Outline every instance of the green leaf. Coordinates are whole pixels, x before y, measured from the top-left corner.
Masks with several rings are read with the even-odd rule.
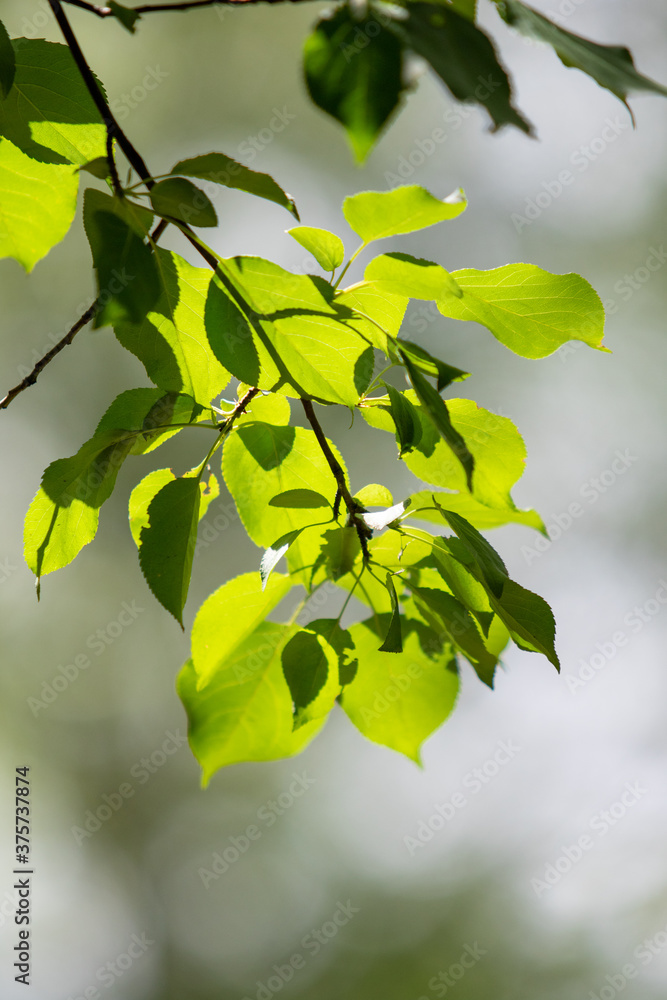
[[[604,310],[599,296],[585,279],[576,274],[551,274],[534,265],[517,263],[487,271],[468,269],[453,272],[452,276],[463,291],[463,297],[446,296],[438,301],[438,308],[443,315],[454,319],[476,321],[487,327],[496,338],[512,351],[524,357],[534,359],[546,357],[570,340],[580,340],[592,347],[601,349],[604,332]]]
[[[233,375],[247,384],[293,396],[354,406],[373,378],[373,350],[352,330],[338,321],[336,311],[330,302],[331,288],[322,279],[292,274],[272,262],[251,256],[222,261],[210,289],[205,316],[209,340],[214,353]]]
[[[560,671],[560,663],[554,646],[556,629],[554,617],[550,607],[543,598],[525,589],[513,581],[507,580],[500,598],[489,594],[491,606],[508,629],[512,638],[521,649],[542,653]]]
[[[140,532],[139,557],[142,571],[151,590],[160,603],[170,612],[183,628],[182,614],[188,593],[196,540],[200,501],[200,483],[196,477],[183,477],[166,483],[153,499],[147,509],[148,523]]]
[[[376,257],[367,265],[363,280],[371,282],[382,292],[388,292],[412,298],[434,301],[449,293],[460,298],[462,293],[455,281],[443,267],[435,263],[403,253],[393,252]]]
[[[391,608],[391,616],[383,642],[379,649],[380,651],[388,653],[402,653],[403,649],[400,608],[399,607],[398,600],[391,573],[389,571],[386,575],[385,585],[390,598]]]
[[[87,199],[84,203],[84,224],[90,244],[97,276],[98,296],[100,304],[93,321],[93,327],[97,328],[127,320],[134,323],[140,323],[158,300],[160,292],[159,279],[154,255],[135,230],[115,213],[91,209],[92,202]]]
[[[458,691],[458,677],[455,671],[455,658],[450,646],[442,645],[435,633],[420,622],[408,619],[404,624],[403,653],[388,654],[378,650],[378,642],[387,632],[390,615],[380,615],[353,626],[349,629],[360,665],[352,683],[345,687],[341,696],[342,707],[356,727],[370,740],[388,746],[420,764],[420,748],[424,740],[441,725],[453,709]]]
[[[148,509],[151,503],[160,490],[169,483],[175,481],[176,477],[170,468],[153,470],[139,482],[131,493],[129,501],[129,521],[131,533],[136,546],[140,548],[141,530],[149,525]]]
[[[441,202],[420,185],[400,186],[390,191],[367,191],[346,198],[343,203],[343,213],[350,227],[361,237],[365,244],[384,238],[413,232],[458,217],[468,207],[463,192],[460,188]]]
[[[120,343],[138,357],[152,381],[164,391],[181,392],[191,396],[206,408],[222,392],[229,380],[229,373],[222,367],[209,346],[204,323],[204,310],[212,273],[209,268],[195,268],[176,253],[157,248],[154,255],[160,287],[159,298],[140,324],[125,323],[116,324],[115,333]]]
[[[338,236],[324,229],[301,226],[286,231],[292,237],[311,254],[325,271],[333,272],[343,263],[345,252],[344,244]]]
[[[330,528],[322,533],[321,562],[326,568],[327,576],[334,581],[350,572],[361,550],[359,539],[356,529],[350,526]]]
[[[111,174],[109,165],[109,161],[105,155],[104,157],[98,157],[86,163],[79,167],[79,172],[84,171],[102,180],[107,180]]]
[[[222,153],[214,152],[180,161],[172,168],[171,173],[194,177],[242,191],[275,203],[286,209],[298,220],[299,216],[294,201],[276,182],[270,175],[254,171]]]
[[[488,591],[471,571],[470,556],[467,550],[457,538],[433,538],[432,543],[432,554],[440,575],[451,592],[472,614],[480,625],[484,636],[488,636],[494,613]]]
[[[307,87],[314,103],[344,126],[357,161],[363,162],[383,128],[397,108],[404,90],[402,79],[403,56],[401,43],[372,13],[365,15],[359,11],[354,12],[345,4],[322,17],[304,45],[304,68]]]
[[[433,497],[442,506],[459,514],[479,530],[485,530],[511,523],[516,523],[532,528],[546,535],[546,529],[540,516],[534,509],[520,510],[515,508],[501,507],[491,508],[467,493],[434,493],[429,489],[410,495],[411,504],[409,512],[409,519],[425,521],[432,523],[441,523],[441,516],[438,510],[433,507]],[[420,510],[425,507],[432,509]]]
[[[71,163],[80,166],[98,157],[106,156],[106,129],[67,46],[38,39],[15,39],[16,73],[13,86],[4,101],[0,101],[0,134],[37,162],[55,164]]]
[[[153,211],[126,198],[115,197],[93,188],[87,188],[84,193],[84,206],[89,215],[99,211],[110,213],[122,221],[128,226],[142,239],[146,239],[150,232],[154,219]]]
[[[480,575],[495,597],[502,596],[504,586],[508,579],[507,568],[499,555],[486,539],[464,518],[454,512],[440,508],[443,518],[452,529],[470,553]]]
[[[400,457],[411,450],[418,444],[421,437],[421,424],[418,413],[412,403],[400,392],[388,383],[382,382],[388,393],[390,413],[395,424]]]
[[[407,17],[394,17],[392,27],[404,44],[426,60],[456,99],[463,102],[472,101],[486,107],[495,129],[510,123],[530,135],[532,130],[530,125],[512,104],[511,84],[506,73],[499,61],[493,44],[488,36],[467,16],[436,2],[416,2],[412,0],[407,6]]]
[[[566,66],[579,69],[591,76],[599,85],[609,90],[626,104],[629,93],[648,92],[667,96],[667,88],[643,76],[636,69],[630,52],[626,47],[600,45],[562,28],[531,8],[516,0],[503,0],[499,7],[501,13],[507,22],[523,34],[551,45]]]
[[[284,491],[269,500],[269,505],[275,507],[280,507],[296,509],[310,509],[326,507],[331,507],[330,502],[321,494],[310,489],[300,488]]]
[[[477,0],[446,0],[458,13],[472,21],[475,21]]]
[[[198,677],[198,688],[205,688],[215,675],[222,671],[239,646],[250,636],[271,611],[286,595],[293,586],[292,579],[274,573],[264,589],[259,573],[247,573],[229,581],[209,596],[197,613],[192,630],[192,661]]]
[[[354,499],[364,507],[373,506],[391,506],[393,503],[393,498],[391,493],[385,486],[378,484],[369,484],[354,494]]]
[[[482,636],[472,616],[465,607],[450,594],[441,589],[421,588],[410,584],[410,589],[417,609],[422,615],[429,626],[439,634],[444,633],[452,644],[461,651],[473,666],[482,681],[492,688],[494,674],[498,661],[498,656],[487,650]]]
[[[16,71],[16,62],[15,55],[11,40],[3,23],[0,21],[0,94],[3,99],[7,98],[14,82]]]
[[[4,137],[0,142],[0,258],[12,257],[28,272],[67,234],[76,212],[78,177],[70,164],[57,165],[32,159]]]
[[[192,225],[196,227],[214,227],[218,225],[217,215],[209,198],[198,188],[187,179],[180,177],[171,177],[157,182],[150,188],[150,198],[153,208],[158,215],[168,219],[175,219],[188,225]]]
[[[345,686],[353,680],[358,668],[358,660],[354,657],[355,647],[348,629],[342,629],[338,618],[322,618],[309,622],[307,628],[309,632],[314,632],[323,637],[328,645],[334,649],[338,657],[338,670],[332,674],[338,677],[339,686]]]
[[[136,455],[151,452],[167,440],[180,432],[181,428],[169,429],[157,432],[157,428],[174,423],[196,423],[203,413],[203,408],[188,395],[176,393],[163,393],[161,389],[143,388],[128,390],[122,393],[114,400],[101,419],[96,429],[96,435],[112,430],[142,431],[146,433],[136,436],[129,453]]]
[[[133,438],[124,431],[113,431],[92,437],[74,456],[51,463],[44,473],[41,485],[26,515],[24,533],[24,553],[27,564],[38,578],[66,566],[75,558],[84,546],[93,540],[97,530],[100,506],[112,493],[118,471],[130,450]]]
[[[141,14],[132,9],[118,3],[114,0],[108,0],[107,5],[111,10],[114,17],[131,33],[135,33],[135,26],[137,21],[141,18]]]
[[[282,651],[282,667],[294,705],[294,728],[297,729],[309,722],[327,715],[332,708],[341,688],[338,673],[338,654],[322,635],[314,632],[307,627],[300,630],[287,642]]]
[[[464,381],[470,374],[437,359],[424,349],[399,337],[396,344],[403,353],[407,356],[414,367],[421,372],[436,379],[437,389],[439,393],[454,381]]]
[[[437,391],[430,385],[413,364],[409,357],[401,350],[399,354],[408,371],[409,377],[418,398],[433,425],[459,461],[465,472],[467,487],[472,493],[472,479],[474,464],[474,459],[464,439],[452,424],[447,407]]]
[[[220,767],[239,762],[273,760],[294,755],[302,750],[321,727],[322,721],[318,720],[293,731],[292,699],[282,671],[281,656],[282,647],[295,631],[295,627],[263,622],[229,653],[216,662],[203,689],[192,661],[187,662],[178,677],[178,692],[187,712],[189,741],[193,752],[202,767],[204,786]]]

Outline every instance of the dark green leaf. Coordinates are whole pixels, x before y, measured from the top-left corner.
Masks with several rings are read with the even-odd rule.
[[[461,464],[465,472],[468,489],[472,492],[472,478],[474,466],[474,460],[462,436],[453,426],[446,406],[439,394],[422,375],[406,353],[402,349],[398,352],[407,369],[411,382],[419,400],[428,416],[437,430]]]
[[[198,227],[215,227],[219,223],[213,205],[207,195],[188,180],[181,177],[173,177],[156,182],[150,190],[150,198],[153,208],[157,214],[165,218],[178,220],[186,224]]]
[[[383,27],[375,16],[355,13],[346,4],[321,18],[306,43],[304,50],[304,69],[309,93],[315,104],[345,126],[354,154],[359,162],[364,160],[385,125],[398,106],[403,91],[402,74],[403,48],[394,34]]]
[[[506,21],[522,33],[552,46],[565,66],[579,69],[591,76],[599,85],[609,90],[625,103],[629,94],[640,92],[649,92],[667,96],[667,88],[643,76],[636,69],[630,52],[626,47],[600,45],[566,30],[518,0],[504,0],[498,6]]]
[[[183,627],[182,614],[188,593],[196,540],[200,501],[200,486],[197,477],[183,477],[166,483],[155,496],[148,508],[148,526],[143,528],[140,535],[139,558],[142,571],[151,590],[160,603],[171,613]]]
[[[339,618],[322,618],[309,622],[307,628],[310,632],[314,632],[323,637],[330,646],[334,649],[338,656],[338,672],[340,685],[345,686],[353,680],[358,667],[358,661],[354,656],[355,648],[348,629],[341,629]]]
[[[400,457],[412,450],[414,446],[418,444],[421,437],[421,422],[414,406],[404,395],[388,383],[382,382],[388,392],[391,415],[396,426],[396,432]]]
[[[86,172],[102,180],[106,180],[110,175],[109,161],[108,161],[107,157],[98,157],[80,166],[78,170]]]
[[[346,526],[327,530],[323,534],[323,544],[321,550],[322,561],[326,567],[327,574],[332,580],[336,580],[351,570],[360,551],[360,544],[356,528]]]
[[[254,171],[222,153],[214,152],[180,161],[172,168],[171,173],[194,177],[248,193],[273,202],[285,208],[298,220],[299,216],[293,199],[283,190],[270,175]]]
[[[91,210],[91,203],[87,198],[84,204],[84,224],[91,248],[98,286],[97,294],[100,304],[93,322],[94,329],[126,320],[135,323],[140,323],[158,300],[160,292],[159,278],[154,257],[150,249],[136,232],[119,216],[106,211]]]
[[[506,566],[500,556],[490,544],[465,518],[454,512],[440,508],[442,516],[471,554],[485,583],[496,597],[500,597],[508,577]],[[434,497],[435,505],[440,507]]]
[[[276,507],[310,509],[326,507],[331,507],[330,501],[320,493],[310,489],[302,488],[283,491],[269,500],[269,505]]]
[[[455,597],[441,589],[423,588],[410,585],[411,590],[417,609],[436,632],[442,634],[460,650],[472,664],[481,680],[491,687],[498,658],[487,650],[482,636],[471,614]]]
[[[282,652],[282,662],[283,672],[289,688],[294,707],[294,728],[298,729],[304,724],[327,714],[331,709],[340,691],[340,684],[338,676],[338,655],[322,635],[311,631],[308,627],[297,632],[286,644]]]
[[[524,650],[543,653],[552,664],[559,670],[560,664],[554,645],[556,628],[553,614],[547,602],[539,596],[523,588],[513,581],[507,580],[500,598],[489,594],[490,602],[494,610],[507,627],[513,640]]]
[[[400,611],[398,600],[391,573],[387,573],[386,578],[385,585],[389,595],[391,603],[391,616],[387,630],[382,644],[379,648],[379,651],[390,653],[402,653],[403,649]]]
[[[0,20],[0,94],[3,99],[7,98],[14,82],[16,70],[16,60],[14,51],[11,40],[3,23]]]
[[[114,0],[107,0],[107,5],[111,10],[114,16],[130,33],[134,33],[136,23],[142,16],[132,9],[118,3]]]
[[[473,101],[485,107],[489,113],[496,129],[505,124],[512,124],[530,135],[533,130],[530,125],[512,104],[511,86],[507,75],[500,63],[493,44],[487,35],[466,16],[444,7],[442,3],[416,2],[412,1],[407,6],[407,17],[395,18],[392,23],[393,28],[406,45],[426,60],[458,101]]]
[[[437,389],[439,393],[454,381],[461,381],[466,379],[470,374],[447,364],[434,357],[426,350],[411,342],[398,338],[397,343],[404,355],[408,357],[414,367],[424,374],[437,379]]]

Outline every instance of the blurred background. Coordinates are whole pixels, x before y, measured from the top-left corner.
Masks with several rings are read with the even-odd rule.
[[[519,106],[537,127],[538,142],[510,130],[491,136],[483,112],[455,105],[435,80],[425,77],[362,171],[355,167],[341,131],[307,101],[300,73],[300,47],[320,7],[287,5],[151,15],[132,38],[117,24],[70,9],[71,20],[127,131],[157,174],[181,157],[217,149],[271,174],[296,198],[304,224],[336,229],[353,246],[339,204],[351,192],[418,182],[442,197],[462,184],[471,204],[460,220],[396,242],[451,269],[529,261],[556,272],[579,271],[597,288],[608,309],[607,356],[576,343],[537,363],[515,357],[478,326],[447,321],[422,305],[406,318],[407,335],[473,374],[460,391],[516,422],[528,445],[527,470],[514,495],[519,506],[537,506],[550,530],[549,543],[523,528],[502,528],[492,538],[517,581],[549,599],[559,625],[560,678],[543,658],[511,649],[492,693],[464,666],[458,709],[424,747],[424,768],[365,740],[337,710],[314,745],[293,761],[232,766],[201,790],[173,680],[188,652],[188,628],[201,601],[226,579],[257,564],[260,552],[244,537],[226,492],[212,505],[194,573],[184,635],[147,592],[127,525],[126,498],[153,458],[128,460],[102,516],[98,539],[70,567],[44,580],[40,605],[21,553],[22,518],[48,462],[76,451],[118,391],[147,384],[143,367],[107,331],[84,332],[0,418],[2,449],[0,548],[1,751],[0,978],[3,998],[24,996],[12,973],[16,900],[12,886],[14,768],[30,765],[34,814],[33,997],[37,1000],[251,1000],[332,998],[550,1000],[659,1000],[667,989],[667,549],[665,538],[667,371],[665,248],[667,102],[654,96],[632,99],[637,130],[621,103],[541,46],[527,43],[482,10],[516,81]],[[0,267],[3,332],[0,353],[3,392],[25,374],[81,313],[93,293],[88,246],[78,225],[29,277],[11,260]],[[566,27],[598,41],[630,45],[641,72],[667,83],[667,8],[658,0],[534,0],[533,5]],[[303,271],[314,263],[284,232],[290,219],[276,206],[222,190],[215,204],[223,223],[212,239],[218,253],[257,253]],[[388,437],[326,415],[358,488],[371,477],[403,496],[412,481]],[[2,17],[11,34],[57,38],[44,0],[2,0]],[[157,454],[152,467],[192,465],[184,436]],[[565,169],[575,178],[559,192],[558,175]],[[278,108],[285,128],[271,129]]]

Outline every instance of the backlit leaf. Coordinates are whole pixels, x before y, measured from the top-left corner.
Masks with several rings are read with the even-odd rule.
[[[314,257],[319,265],[326,271],[332,272],[342,264],[345,256],[345,250],[342,240],[336,235],[324,229],[301,226],[286,231]]]
[[[346,198],[343,203],[343,213],[349,225],[366,243],[392,236],[413,232],[458,217],[468,207],[463,192],[459,189],[442,201],[436,198],[420,185],[410,185],[387,191],[366,191]]]
[[[255,171],[222,153],[214,152],[180,161],[172,168],[171,173],[197,178],[239,190],[273,202],[285,208],[298,220],[299,216],[293,199],[287,194],[282,189],[270,175]]]

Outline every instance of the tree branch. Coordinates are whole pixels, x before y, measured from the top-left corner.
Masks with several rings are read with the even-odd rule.
[[[367,544],[372,532],[359,516],[365,509],[353,498],[347,485],[344,472],[332,450],[321,426],[315,414],[312,402],[302,397],[301,401],[304,411],[338,486],[335,509],[339,504],[341,497],[344,502],[348,513],[348,526],[354,527],[358,535],[365,561],[369,558],[369,554]]]
[[[16,396],[35,383],[42,370],[67,346],[71,344],[75,336],[93,317],[97,308],[98,303],[96,299],[92,304],[59,342],[39,360],[30,373],[16,386],[8,392],[0,402],[0,410],[7,408]]]
[[[172,3],[144,4],[131,9],[137,14],[142,15],[155,12],[178,11],[186,11],[191,9],[215,6],[238,6],[263,2],[271,4],[287,2],[296,3],[304,0],[184,0],[184,2]],[[62,0],[62,2],[85,10],[102,18],[114,16],[114,12],[110,7],[102,6],[82,0]]]

